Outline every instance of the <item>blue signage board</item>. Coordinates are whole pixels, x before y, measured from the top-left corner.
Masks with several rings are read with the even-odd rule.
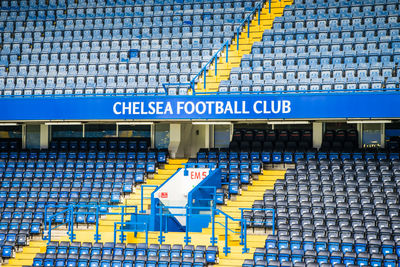
[[[121,97],[115,96],[103,97],[33,97],[29,98],[17,97],[0,99],[0,121],[21,120],[164,120],[183,120],[187,119],[214,120],[272,119],[362,118],[400,118],[400,94],[392,93],[358,93],[353,94],[301,94],[267,95],[243,95],[227,96],[219,95],[197,96],[127,96]]]

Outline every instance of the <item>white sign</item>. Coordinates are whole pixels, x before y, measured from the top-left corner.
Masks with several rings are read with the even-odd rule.
[[[154,194],[154,197],[160,200],[161,203],[166,206],[185,207],[188,202],[188,195],[190,191],[209,175],[209,168],[187,168],[187,175],[185,175],[185,169],[181,169],[169,180],[161,187],[156,190]],[[184,209],[170,208],[169,211],[172,214],[185,214],[186,210]],[[182,226],[186,226],[186,216],[176,216],[176,218]]]

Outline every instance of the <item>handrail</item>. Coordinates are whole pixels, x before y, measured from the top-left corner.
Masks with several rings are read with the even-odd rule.
[[[73,240],[74,238],[73,230],[70,223],[71,223],[71,218],[70,220],[71,214],[71,210],[68,206],[68,208],[60,212],[56,213],[52,215],[47,218],[45,215],[45,222],[44,231],[42,235],[42,239],[44,240],[48,240],[48,245],[51,241],[51,232],[59,227],[64,226],[62,225],[68,224],[67,229],[67,233],[69,237]],[[67,218],[67,219],[64,223],[56,225],[53,229],[52,224],[53,219],[62,214],[66,214]],[[50,221],[49,222],[48,228],[47,225],[46,221]],[[47,232],[47,237],[46,234],[46,230]]]
[[[216,222],[221,225],[225,228],[225,245],[223,249],[223,251],[226,257],[230,252],[230,248],[228,245],[228,231],[230,231],[233,233],[240,233],[240,238],[241,240],[240,245],[243,245],[242,252],[242,253],[246,253],[249,252],[249,248],[247,248],[247,227],[246,220],[242,219],[236,219],[219,209],[216,209],[215,212],[216,215],[220,214],[224,216],[225,216],[225,225],[222,225],[222,223]],[[240,224],[240,232],[237,232],[229,229],[228,224],[228,220],[230,220],[234,222],[239,222]],[[213,220],[213,225],[212,223],[213,231],[214,233],[215,229],[215,220]]]
[[[144,222],[115,222],[114,225],[114,245],[116,244],[117,238],[117,232],[121,232],[120,238],[120,242],[122,243],[125,241],[124,232],[134,232],[135,234],[136,235],[139,230],[136,226],[135,229],[124,229],[123,225],[143,225],[145,226],[143,230],[144,233],[145,231],[145,243],[148,244],[148,231],[149,233],[148,225],[149,227],[148,223]],[[118,230],[118,225],[120,226]]]
[[[95,221],[96,223],[94,239],[95,242],[99,242],[101,240],[101,236],[99,233],[99,220],[101,215],[120,215],[122,224],[124,221],[124,216],[132,216],[137,214],[137,206],[131,205],[132,206],[104,205],[78,204],[67,205],[69,206],[61,205],[54,205],[45,207],[45,223],[43,238],[44,240],[48,240],[48,243],[51,242],[51,231],[63,225],[68,224],[68,235],[71,242],[73,242],[75,238],[75,234],[73,233],[73,229],[75,221],[74,219],[75,215],[95,215]],[[52,222],[55,217],[62,214],[67,212],[66,222],[58,225],[52,229]],[[47,209],[50,208],[66,208],[62,211],[47,217]],[[122,212],[112,212],[108,210],[111,208],[120,208]],[[88,208],[88,211],[77,211],[83,208]],[[128,212],[127,209],[134,208],[134,212]],[[48,231],[46,238],[45,234],[46,230]],[[107,211],[103,211],[104,207]]]
[[[159,187],[156,185],[141,185],[141,208],[140,213],[144,213],[145,210],[144,209],[143,205],[144,199],[151,199],[151,197],[144,197],[144,193],[143,188],[156,188],[155,190]]]
[[[195,87],[195,82],[202,74],[204,79],[203,84],[203,89],[206,89],[206,77],[209,66],[215,61],[215,71],[214,75],[217,76],[218,71],[218,58],[224,49],[226,50],[225,63],[229,62],[228,61],[229,45],[229,39],[223,43],[220,49],[216,52],[214,54],[208,62],[203,66],[195,77],[188,83],[163,83],[164,90],[168,85],[178,85],[180,86],[189,85],[192,90],[192,94],[196,96]],[[258,12],[258,25],[260,25],[261,21],[260,19],[261,11],[264,1],[260,1],[257,5],[253,11],[249,13],[243,21],[236,27],[237,50],[239,50],[239,45],[240,33],[243,26],[247,23],[248,27],[247,36],[250,37],[250,25],[253,17],[256,12]],[[271,13],[271,0],[269,0],[269,13]]]
[[[242,28],[246,23],[247,22],[248,29],[247,30],[247,36],[249,39],[250,33],[250,29],[251,19],[253,15],[257,12],[258,12],[258,24],[259,26],[261,22],[260,17],[262,6],[264,3],[264,1],[260,1],[262,2],[259,2],[254,10],[249,14],[246,17],[237,28],[236,31],[237,37],[236,35],[237,41],[237,50],[239,50],[239,43],[240,31]],[[269,13],[271,13],[271,0],[269,0]]]

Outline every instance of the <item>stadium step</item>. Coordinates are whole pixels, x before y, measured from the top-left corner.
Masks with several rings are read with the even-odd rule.
[[[47,241],[41,241],[31,241],[29,246],[24,247],[22,252],[17,253],[15,258],[9,260],[8,264],[4,265],[5,266],[19,267],[23,266],[32,265],[33,259],[37,253],[45,253]],[[164,168],[159,168],[157,174],[154,174],[153,178],[147,180],[145,184],[160,185],[173,174],[175,173],[177,169],[182,167],[182,164],[186,163],[189,159],[169,159],[169,162],[162,167]],[[114,242],[114,222],[121,221],[121,215],[108,215],[106,216],[102,216],[99,222],[99,233],[101,236],[101,242]],[[76,237],[75,241],[82,242],[94,241],[95,229],[94,225],[86,226],[88,225],[80,226],[73,230]],[[136,205],[140,210],[141,202],[141,185],[137,185],[135,192],[129,195],[123,200],[121,205]],[[52,241],[69,241],[69,238],[66,234],[66,227],[58,229],[52,231]],[[144,196],[150,196],[155,188],[149,187],[144,187]],[[150,205],[150,200],[145,199],[144,204],[146,210]],[[115,212],[120,212],[120,209],[115,208],[111,210]],[[155,239],[153,243],[157,242]]]
[[[27,266],[31,266],[34,258],[35,257],[37,253],[43,253],[46,251],[46,247],[47,241],[30,241],[30,242],[29,246],[23,247],[22,252],[16,253],[16,254],[15,258],[10,259],[9,258],[8,263],[4,263],[2,266],[18,267]]]
[[[228,51],[228,61],[226,64],[226,51],[221,52],[217,60],[217,75],[215,75],[215,61],[209,67],[206,78],[206,87],[204,87],[204,75],[201,76],[197,84],[196,92],[201,92],[201,93],[218,91],[219,85],[222,80],[228,80],[232,68],[240,66],[241,59],[244,54],[249,54],[254,43],[262,40],[262,36],[265,30],[271,29],[275,18],[283,15],[284,6],[292,4],[293,0],[273,0],[271,3],[271,8],[269,6],[269,1],[266,1],[266,3],[262,9],[260,15],[260,25],[258,25],[258,13],[255,14],[250,24],[250,32],[248,35],[248,25],[246,24],[242,29],[242,31],[239,37],[239,49],[237,49],[237,38],[232,41]],[[268,10],[271,9],[271,14]]]

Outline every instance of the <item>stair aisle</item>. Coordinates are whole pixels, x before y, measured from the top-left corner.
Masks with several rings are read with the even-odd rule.
[[[240,219],[241,215],[239,208],[251,208],[254,200],[262,199],[264,194],[265,190],[274,188],[275,180],[284,178],[285,170],[264,170],[263,174],[259,176],[257,180],[253,180],[253,184],[247,186],[247,190],[242,190],[241,195],[233,196],[225,205],[217,207],[224,212],[235,218]],[[236,234],[229,233],[228,243],[231,248],[231,253],[226,256],[223,253],[223,248],[225,244],[225,232],[223,226],[216,224],[216,237],[218,238],[219,256],[220,260],[218,266],[242,266],[243,260],[252,258],[256,247],[260,247],[264,246],[266,237],[269,233],[268,229],[264,234],[253,234],[251,229],[248,230],[247,240],[247,244],[250,253],[242,254],[242,250],[243,246],[240,245],[240,234]],[[211,225],[207,228],[203,229],[202,233],[190,233],[191,245],[202,245],[209,246],[212,229]],[[164,233],[165,239],[165,244],[185,244],[184,239],[186,233],[169,232],[171,233]],[[145,242],[143,234],[138,234],[138,238],[132,238],[133,234],[128,234],[128,242],[139,243]],[[158,243],[159,232],[149,232],[149,244]],[[219,214],[216,218],[216,222],[220,222],[224,224],[224,217]],[[240,231],[239,223],[234,231]]]
[[[229,48],[228,55],[228,61],[226,64],[226,53],[225,51],[221,53],[218,59],[217,70],[217,76],[215,76],[215,62],[212,63],[207,73],[206,80],[206,89],[204,89],[204,77],[201,78],[197,84],[196,92],[217,92],[221,81],[224,80],[228,80],[232,68],[240,66],[242,55],[251,53],[252,43],[261,41],[264,31],[272,28],[273,22],[275,18],[283,15],[283,11],[286,5],[291,5],[294,0],[271,0],[271,13],[269,13],[269,3],[267,0],[261,11],[260,20],[260,25],[258,25],[258,14],[256,14],[251,22],[249,38],[247,32],[247,24],[242,30],[239,40],[239,50],[237,50],[237,39],[233,40]]]

